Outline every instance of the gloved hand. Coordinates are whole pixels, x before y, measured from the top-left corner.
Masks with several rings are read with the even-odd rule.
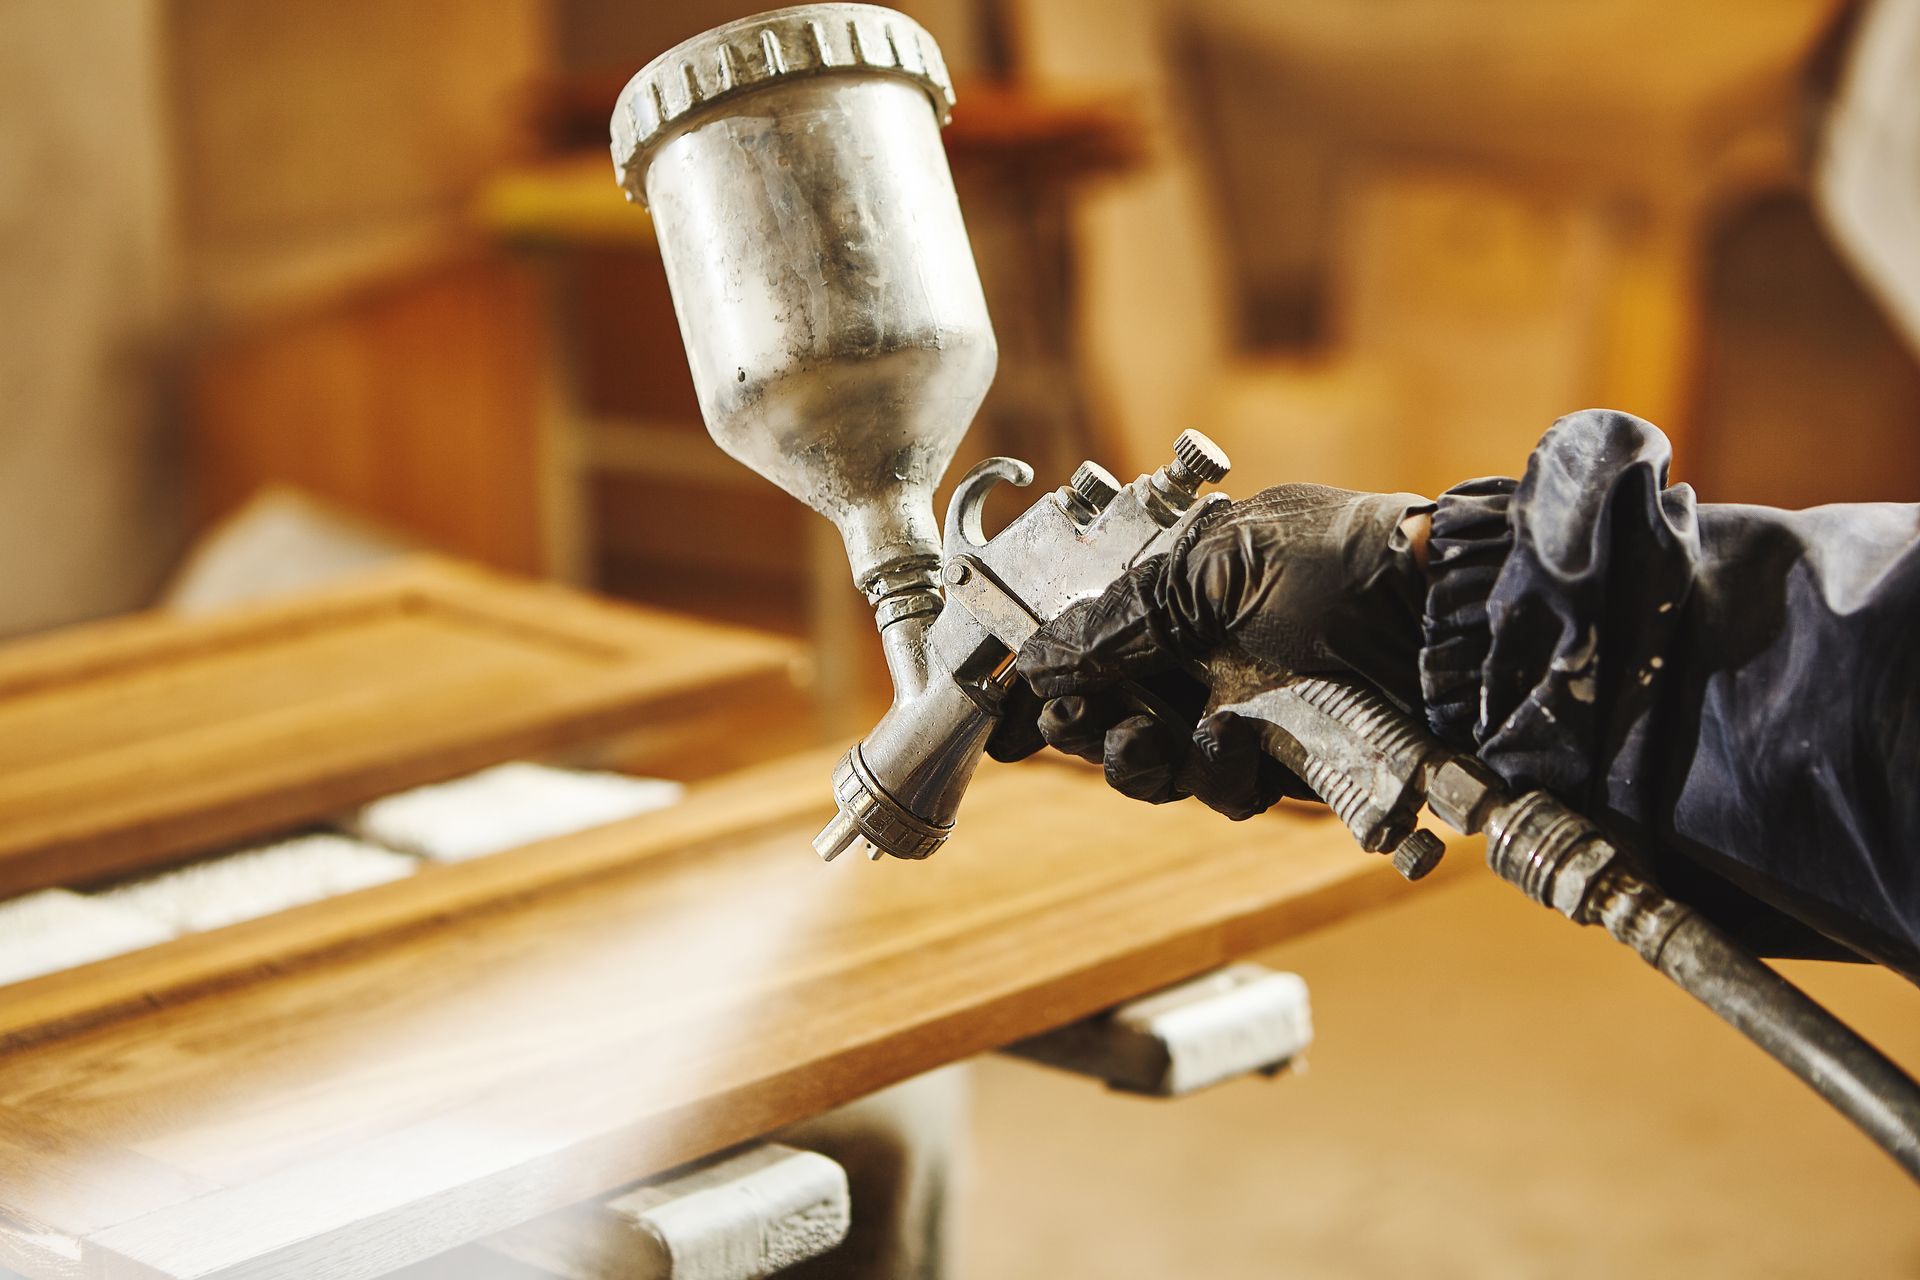
[[[1273,488],[1202,519],[1169,553],[1141,563],[1097,598],[1067,610],[1030,638],[1017,657],[1017,669],[1028,687],[1016,688],[987,749],[999,761],[1023,758],[1044,744],[1104,764],[1109,784],[1131,797],[1158,804],[1193,795],[1235,820],[1263,811],[1284,795],[1309,796],[1307,788],[1261,749],[1252,732],[1232,715],[1198,717],[1207,693],[1188,669],[1225,650],[1283,674],[1358,673],[1409,711],[1420,706],[1418,666],[1426,578],[1407,524],[1434,504],[1411,494],[1367,494],[1297,483]],[[1121,680],[1136,680],[1183,710],[1188,722],[1176,730],[1140,712],[1113,688]]]

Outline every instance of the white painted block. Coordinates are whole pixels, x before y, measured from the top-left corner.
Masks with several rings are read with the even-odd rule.
[[[645,1185],[608,1203],[609,1211],[631,1219],[665,1245],[674,1280],[755,1280],[829,1251],[846,1237],[851,1219],[846,1177],[840,1165],[816,1153],[769,1144],[668,1181]]]
[[[514,763],[494,767],[450,782],[412,789],[372,802],[348,817],[342,825],[365,840],[439,861],[459,861],[602,825],[675,804],[685,792],[680,783],[611,773],[561,769],[529,763]]]
[[[121,906],[61,889],[46,889],[0,903],[0,984],[15,982],[145,947],[168,939],[173,932],[154,919]]]
[[[1164,1091],[1176,1097],[1249,1072],[1276,1069],[1312,1044],[1310,1003],[1306,983],[1296,974],[1272,971],[1246,963],[1230,967],[1123,1006],[1112,1015],[1116,1028],[1149,1038],[1168,1046],[1169,1067]]]
[[[1256,964],[1236,964],[1007,1047],[1009,1054],[1101,1079],[1117,1090],[1178,1097],[1243,1074],[1277,1071],[1310,1046],[1312,1039],[1311,1007],[1306,983],[1295,974],[1272,971]]]
[[[404,877],[419,867],[416,859],[343,836],[323,833],[301,836],[200,861],[102,891],[91,899],[148,917],[175,935],[212,929]]]
[[[758,1280],[831,1250],[845,1239],[852,1221],[845,1169],[817,1153],[769,1143],[643,1184],[605,1201],[552,1214],[488,1239],[488,1247],[570,1280]]]

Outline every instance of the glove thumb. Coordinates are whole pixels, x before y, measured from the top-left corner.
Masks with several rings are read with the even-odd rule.
[[[1163,584],[1168,557],[1160,554],[1140,563],[1109,585],[1100,596],[1068,608],[1029,638],[1018,655],[1015,668],[1041,698],[1052,698],[1103,687],[1170,668],[1176,662],[1164,601]]]

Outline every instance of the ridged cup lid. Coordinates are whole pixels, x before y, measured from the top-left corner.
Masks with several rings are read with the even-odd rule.
[[[903,14],[878,5],[847,3],[797,5],[728,23],[686,41],[654,59],[629,82],[620,95],[611,121],[612,153],[617,178],[629,199],[644,203],[644,173],[653,148],[693,114],[713,104],[784,79],[847,72],[883,73],[905,78],[925,89],[943,126],[948,121],[956,96],[936,42],[917,22]]]

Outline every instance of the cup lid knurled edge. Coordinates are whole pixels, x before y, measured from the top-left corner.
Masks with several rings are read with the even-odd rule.
[[[644,173],[652,146],[698,110],[728,97],[784,79],[838,72],[865,71],[901,76],[922,86],[944,126],[955,102],[954,88],[935,40],[918,22],[896,11],[872,4],[830,3],[796,6],[741,19],[693,37],[654,59],[630,80],[618,98],[611,122],[611,149],[617,179],[630,200],[644,203]]]

